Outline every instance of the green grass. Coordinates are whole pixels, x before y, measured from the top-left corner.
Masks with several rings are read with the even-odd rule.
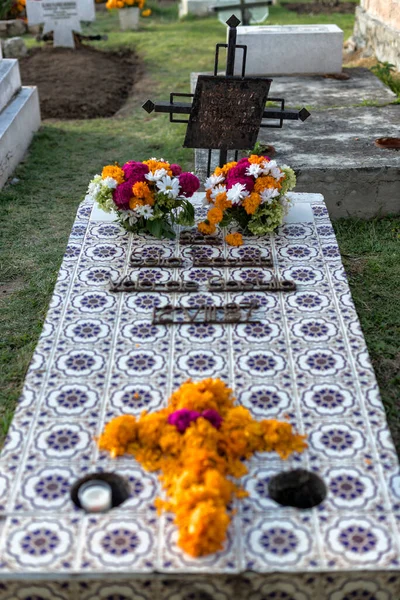
[[[20,181],[0,191],[0,291],[5,292],[0,295],[0,443],[7,430],[33,350],[38,339],[77,207],[83,197],[90,177],[101,169],[103,164],[158,155],[179,162],[186,168],[193,169],[193,151],[181,148],[185,125],[171,125],[166,116],[147,115],[140,106],[148,98],[168,98],[169,91],[188,92],[191,71],[207,71],[212,70],[215,44],[225,41],[225,29],[216,18],[186,20],[180,23],[176,21],[177,7],[160,8],[154,3],[154,18],[144,21],[140,31],[123,33],[118,31],[118,14],[98,13],[97,21],[86,29],[92,33],[106,33],[108,41],[95,44],[106,51],[128,46],[135,50],[144,62],[147,73],[119,118],[84,121],[54,121],[45,123],[35,138],[28,156],[14,174]],[[392,305],[399,273],[399,220],[386,220],[365,224],[350,220],[338,223],[337,230],[342,250],[352,258],[346,259],[350,270],[352,288],[372,356],[375,363],[383,396],[395,427],[400,428],[395,416],[395,389],[398,384],[393,371],[399,346],[398,318]],[[270,8],[270,24],[335,22],[344,29],[349,36],[353,25],[353,15],[339,15],[312,17],[299,17],[280,6]],[[30,47],[37,44],[32,38],[28,38]]]
[[[334,224],[345,268],[348,275],[352,294],[373,364],[392,433],[398,451],[400,454],[400,414],[399,410],[400,392],[400,314],[398,300],[400,281],[400,218],[387,218],[366,222],[348,219],[338,221]]]

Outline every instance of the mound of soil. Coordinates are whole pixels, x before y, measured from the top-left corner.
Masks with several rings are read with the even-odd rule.
[[[349,2],[340,3],[338,6],[328,6],[315,2],[305,3],[294,3],[284,4],[285,8],[298,14],[328,14],[339,13],[354,14],[355,12],[356,4]]]
[[[87,119],[112,116],[123,106],[141,72],[141,65],[137,57],[131,51],[111,52],[103,52],[87,46],[81,46],[76,49],[46,47],[32,50],[27,57],[20,60],[20,68],[23,85],[38,85],[42,118],[71,119]]]

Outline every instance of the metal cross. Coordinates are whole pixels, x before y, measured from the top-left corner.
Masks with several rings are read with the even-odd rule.
[[[185,140],[183,146],[191,148],[208,148],[207,176],[211,172],[211,149],[219,149],[219,165],[223,166],[227,161],[228,150],[235,150],[236,160],[238,155],[238,150],[250,149],[255,145],[260,127],[269,128],[282,128],[284,120],[298,120],[305,121],[310,115],[307,109],[295,110],[285,110],[285,101],[281,98],[267,98],[272,79],[261,77],[245,77],[247,50],[247,46],[236,44],[237,30],[240,21],[234,14],[226,21],[229,28],[228,44],[216,44],[214,75],[199,75],[194,94],[171,93],[169,102],[154,102],[147,100],[143,107],[148,113],[154,112],[169,113],[171,123],[188,123]],[[218,75],[219,52],[220,48],[227,48],[225,76]],[[236,53],[239,48],[242,52],[241,76],[234,76]],[[265,108],[267,100],[280,103],[280,108]],[[184,102],[175,102],[176,97],[193,98],[192,103]],[[190,115],[188,120],[174,118],[176,115]],[[270,123],[271,119],[278,122]]]
[[[234,11],[238,10],[241,15],[241,23],[245,26],[250,25],[251,15],[249,9],[254,8],[259,8],[272,5],[272,0],[264,0],[264,2],[245,2],[245,0],[239,0],[239,3],[235,3],[224,5],[215,5],[211,7],[212,11],[216,12],[232,10]]]

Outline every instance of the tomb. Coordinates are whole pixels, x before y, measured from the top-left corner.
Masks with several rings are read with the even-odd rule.
[[[247,45],[248,50],[246,71],[248,75],[263,75],[267,76],[280,75],[340,73],[342,68],[343,31],[335,25],[288,25],[284,26],[244,26],[238,27],[237,38],[239,44]],[[237,75],[240,70],[239,64],[234,71]]]
[[[346,600],[356,598],[398,600],[400,593],[400,538],[399,531],[400,471],[374,374],[323,197],[313,193],[291,193],[292,206],[275,234],[245,237],[244,247],[228,247],[220,235],[199,245],[197,232],[179,228],[175,239],[162,240],[126,232],[111,213],[102,212],[88,196],[79,207],[42,332],[26,378],[25,385],[0,458],[0,600],[39,598],[49,600],[212,600],[283,598],[293,600]],[[176,530],[168,513],[158,517],[153,503],[159,494],[158,479],[127,455],[114,459],[97,448],[96,440],[107,422],[116,416],[158,411],[172,392],[189,377],[196,381],[208,377],[221,378],[233,388],[238,402],[258,418],[285,419],[308,438],[308,450],[285,461],[272,454],[254,454],[242,483],[250,495],[237,503],[224,550],[194,560],[176,547]],[[78,480],[88,483],[95,477],[120,488],[111,498],[112,509],[95,514],[81,510],[89,498],[79,493]],[[145,103],[146,110],[189,116],[188,138],[196,117],[196,93],[192,104],[175,102],[172,93],[170,103]],[[198,221],[207,213],[202,192],[193,199]],[[277,119],[301,113],[280,108],[272,116]],[[231,31],[227,70],[234,60],[234,36]],[[228,140],[219,149],[219,161],[226,160]],[[252,96],[265,100],[265,86]],[[257,117],[261,123],[264,114],[262,105]],[[200,86],[197,101],[204,100]]]
[[[6,59],[2,57],[2,51],[0,46],[0,190],[23,157],[32,139],[34,132],[40,128],[40,111],[37,87],[21,86],[19,67],[17,59]]]
[[[358,48],[364,48],[364,52],[370,52],[374,54],[379,61],[392,63],[400,71],[400,7],[399,0],[361,0],[360,6],[356,6],[356,17],[353,38],[355,43]]]
[[[73,48],[75,47],[73,32],[81,32],[81,21],[91,22],[95,20],[95,13],[94,0],[27,0],[26,5],[27,17],[29,25],[40,25],[44,22],[43,35],[53,32],[53,46],[57,46]]]

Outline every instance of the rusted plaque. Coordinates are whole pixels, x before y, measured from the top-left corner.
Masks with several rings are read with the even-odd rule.
[[[184,147],[214,149],[245,149],[252,148],[256,142],[270,86],[272,80],[267,78],[231,77],[212,76],[200,75],[198,79],[184,143]]]
[[[231,302],[221,306],[209,305],[203,305],[189,308],[183,307],[175,307],[172,305],[167,305],[163,307],[155,307],[153,311],[153,318],[152,323],[156,325],[169,325],[189,323],[228,323],[226,324],[249,322],[253,316],[253,312],[259,309],[259,303],[253,299],[250,303],[237,303]]]

